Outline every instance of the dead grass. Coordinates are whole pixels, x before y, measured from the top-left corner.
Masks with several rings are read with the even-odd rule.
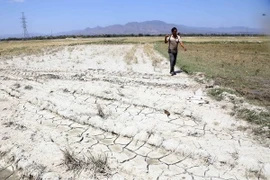
[[[270,62],[269,39],[265,37],[183,37],[183,39],[188,51],[184,52],[180,50],[178,57],[177,65],[181,67],[181,69],[188,73],[201,72],[206,75],[206,78],[213,79],[216,85],[233,89],[240,95],[245,97],[255,103],[266,107],[270,110]],[[122,44],[126,43],[139,44],[144,44],[144,53],[153,61],[153,65],[156,65],[160,60],[156,58],[154,49],[158,50],[161,54],[168,58],[167,48],[167,44],[164,44],[162,37],[126,37],[124,38],[97,38],[79,39],[51,40],[44,40],[40,41],[36,40],[30,41],[18,41],[0,42],[0,58],[6,57],[13,57],[17,55],[41,53],[43,55],[57,52],[58,50],[67,46],[73,46],[83,44]],[[223,99],[221,94],[225,91],[220,89],[218,90],[214,90],[210,93],[219,100]],[[71,52],[73,47],[69,47]],[[133,49],[132,53],[128,56],[132,57]]]
[[[249,179],[256,179],[267,180],[267,176],[266,178],[262,173],[261,170],[252,170],[250,169],[246,171],[246,178]]]
[[[80,157],[76,156],[75,153],[68,150],[62,150],[64,157],[64,165],[66,165],[68,169],[68,171],[73,171],[77,173],[79,173],[85,170],[88,171],[88,170],[93,171],[94,175],[95,176],[99,174],[101,174],[104,176],[109,176],[110,167],[109,167],[108,163],[108,159],[107,155],[101,154],[94,156],[88,151],[88,156]]]
[[[7,152],[8,151],[0,151],[0,159],[2,159],[5,155],[6,157]]]
[[[257,112],[257,111],[244,108],[236,111],[236,113],[237,117],[241,118],[249,122],[257,124],[262,126],[263,127],[268,127],[269,131],[270,129],[270,113],[268,112],[260,111],[262,112]]]
[[[17,89],[21,87],[22,86],[18,83],[15,83],[13,86]]]
[[[269,111],[265,111],[253,110],[241,107],[240,107],[235,104],[232,112],[230,113],[231,115],[249,122],[253,124],[260,125],[258,126],[253,128],[252,131],[255,135],[260,135],[265,137],[270,138],[270,113]],[[239,95],[236,92],[230,89],[222,88],[216,88],[208,91],[208,94],[213,98],[218,101],[219,101],[223,100],[226,95],[224,95],[224,93],[233,94]],[[235,103],[235,99],[231,99],[233,103]]]
[[[184,52],[180,50],[178,57],[177,65],[184,71],[188,73],[203,72],[206,76],[208,78],[215,80],[215,85],[217,85],[234,89],[240,94],[257,104],[270,108],[270,61],[269,40],[265,36],[264,40],[253,38],[241,38],[237,41],[238,38],[227,37],[228,41],[224,42],[214,38],[213,41],[197,42],[185,42],[188,51]],[[168,57],[167,49],[167,45],[163,43],[157,43],[155,47],[162,54],[166,57]]]
[[[123,38],[78,38],[74,39],[72,38],[56,40],[40,40],[18,41],[0,41],[0,57],[7,58],[13,58],[14,56],[35,54],[40,55],[49,54],[53,54],[61,49],[66,46],[84,45],[91,44],[134,44],[157,43],[163,43],[163,37],[127,37]],[[263,43],[268,40],[264,37],[184,37],[184,41],[188,43],[207,43],[211,42],[214,43],[218,43],[222,42],[223,44],[233,42],[261,42]]]
[[[154,45],[152,44],[145,44],[143,48],[145,54],[151,59],[152,63],[152,64],[154,67],[163,60],[163,59],[156,56],[155,57]]]
[[[124,57],[124,59],[128,65],[131,65],[132,63],[136,63],[137,65],[138,61],[138,60],[135,54],[138,47],[137,45],[134,45],[126,54]]]
[[[67,150],[63,151],[62,151],[64,155],[64,163],[67,167],[67,171],[68,170],[78,171],[84,168],[88,167],[88,162],[84,162],[84,161],[76,157],[73,152],[71,152]]]
[[[93,171],[96,173],[104,174],[104,173],[106,174],[109,169],[108,162],[108,157],[106,155],[102,155],[100,154],[96,157],[95,158],[92,154],[90,158],[92,165],[93,163]]]
[[[23,125],[19,124],[15,122],[9,121],[10,122],[6,122],[1,125],[4,125],[6,127],[15,127],[16,130],[20,130],[23,131],[27,130],[27,127]]]
[[[216,89],[211,89],[208,91],[208,95],[209,95],[213,98],[218,101],[220,101],[224,99],[223,93],[226,92],[230,94],[236,94],[236,92],[230,89],[222,88],[214,88]]]
[[[223,96],[224,92],[231,94],[235,94],[238,96],[242,96],[252,103],[258,105],[265,107],[269,110],[265,112],[257,112],[252,110],[236,108],[231,114],[233,116],[235,115],[239,118],[260,126],[257,128],[252,130],[254,134],[261,135],[268,138],[270,137],[270,79],[269,81],[270,73],[270,62],[269,39],[265,38],[264,39],[248,38],[230,38],[233,40],[227,41],[219,41],[213,37],[213,41],[190,41],[185,44],[188,50],[187,52],[180,51],[178,57],[177,65],[184,71],[190,74],[193,74],[197,72],[203,72],[206,76],[207,79],[213,79],[215,84],[226,88],[209,89],[209,95],[220,102],[225,97]],[[163,43],[157,43],[155,47],[162,54],[166,57],[168,57],[167,49],[167,45]]]
[[[32,90],[34,88],[32,86],[28,85],[27,85],[23,88],[27,90]]]
[[[139,44],[147,42],[149,43],[153,43],[159,41],[160,41],[160,37],[129,37],[125,38],[82,38],[72,39],[50,40],[40,40],[18,41],[4,41],[0,42],[0,58],[12,58],[15,56],[28,55],[37,54],[35,55],[53,54],[62,49],[66,46],[70,46],[67,51],[71,52],[75,48],[71,46],[81,45],[94,44],[135,44]]]
[[[98,104],[97,103],[98,114],[101,118],[105,118],[105,114],[102,109],[100,105]]]
[[[21,178],[25,179],[34,180],[41,180],[42,178],[42,176],[45,171],[46,167],[42,165],[38,164],[35,162],[33,162],[33,163],[25,167],[25,172],[24,170],[23,177]]]

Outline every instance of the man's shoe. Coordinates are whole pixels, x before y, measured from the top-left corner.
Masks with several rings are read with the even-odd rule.
[[[174,72],[169,73],[172,75],[170,76],[173,76],[177,74]]]

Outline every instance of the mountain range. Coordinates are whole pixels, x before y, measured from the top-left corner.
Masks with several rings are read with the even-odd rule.
[[[172,27],[176,27],[180,33],[187,34],[193,34],[191,33],[199,34],[197,33],[206,34],[213,34],[211,33],[217,34],[219,33],[238,34],[248,33],[253,34],[257,34],[262,33],[260,29],[244,27],[238,26],[240,27],[224,27],[216,28],[196,27],[192,27],[183,25],[171,24],[166,23],[162,21],[154,20],[155,21],[135,22],[131,22],[124,25],[120,25],[120,24],[103,27],[87,28],[83,30],[65,32],[62,34],[75,35],[86,35],[109,34],[162,34],[169,34]]]
[[[76,30],[57,33],[53,36],[62,35],[87,35],[110,34],[149,34],[153,35],[158,34],[169,34],[172,27],[176,27],[180,33],[187,34],[224,34],[222,33],[231,34],[263,34],[262,29],[256,28],[242,27],[244,26],[230,27],[209,28],[207,27],[193,27],[182,25],[165,23],[165,22],[157,20],[152,21],[138,22],[130,22],[124,25],[119,24],[102,27],[98,26],[93,28],[88,27],[84,29],[80,30]],[[0,35],[0,38],[15,37],[20,37],[23,35]],[[30,34],[30,36],[43,35],[43,34],[36,33],[34,34]]]

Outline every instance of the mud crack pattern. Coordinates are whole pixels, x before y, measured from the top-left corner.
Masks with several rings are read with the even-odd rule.
[[[134,49],[131,45],[93,45],[89,46],[75,46],[71,53],[67,48],[60,51],[54,55],[48,54],[43,57],[28,56],[24,61],[19,58],[5,61],[0,63],[0,121],[0,179],[11,179],[32,177],[46,179],[149,179],[227,179],[265,179],[270,178],[270,152],[269,147],[257,141],[239,127],[250,127],[246,123],[229,115],[229,112],[222,108],[222,104],[208,98],[202,85],[195,82],[185,74],[181,73],[174,77],[168,76],[166,59],[156,66],[152,66],[152,58],[162,58],[157,52],[150,57],[144,50],[144,45],[139,45],[135,53],[138,61],[134,64],[126,63],[125,54]],[[108,168],[106,173],[93,174],[93,169],[83,169],[78,173],[68,171],[64,163],[63,150],[69,150],[74,156],[84,158],[90,154],[94,156],[105,155],[108,159]]]

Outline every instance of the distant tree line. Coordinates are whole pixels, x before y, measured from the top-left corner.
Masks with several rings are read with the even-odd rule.
[[[161,37],[166,35],[164,34],[143,34],[139,33],[141,34],[109,34],[91,35],[67,35],[49,36],[38,36],[26,38],[21,38],[13,37],[2,39],[0,39],[0,41],[7,41],[26,40],[43,40],[58,39],[77,38],[99,38],[122,37]],[[258,34],[231,34],[227,33],[219,34],[195,34],[197,33],[187,34],[184,33],[180,35],[183,36],[203,36],[207,37],[212,36],[228,36],[232,37],[247,36],[264,36],[266,35]]]

